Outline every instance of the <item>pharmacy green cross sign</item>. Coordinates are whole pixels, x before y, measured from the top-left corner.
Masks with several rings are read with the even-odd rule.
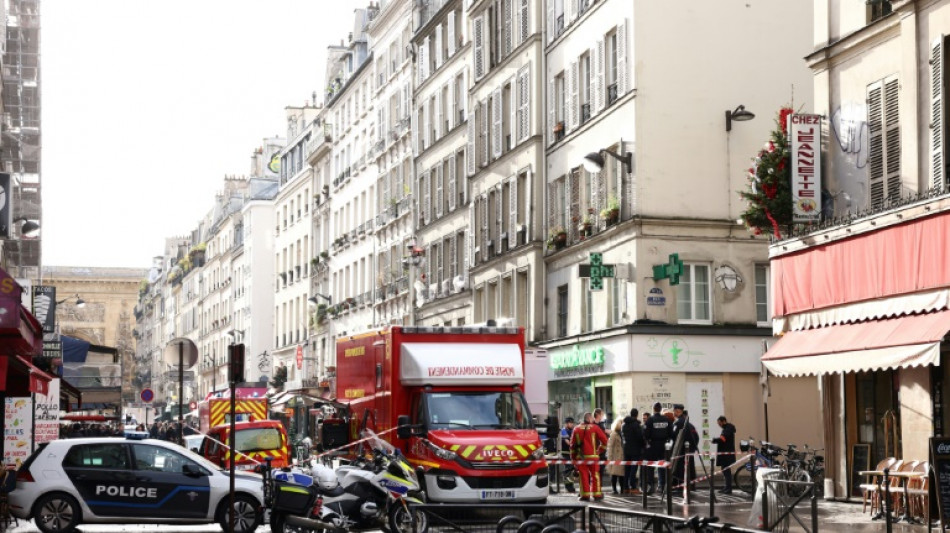
[[[670,285],[678,285],[680,276],[684,273],[684,263],[679,259],[678,254],[674,253],[669,255],[669,263],[660,265],[653,265],[653,280],[667,279],[668,277]]]
[[[592,252],[590,255],[590,264],[579,264],[579,277],[586,277],[590,278],[589,287],[590,291],[598,291],[603,289],[603,278],[614,278],[614,265],[606,265],[602,263],[602,253]]]

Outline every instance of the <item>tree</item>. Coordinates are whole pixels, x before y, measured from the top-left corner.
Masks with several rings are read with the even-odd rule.
[[[752,160],[754,164],[748,171],[749,190],[738,193],[747,203],[747,207],[741,216],[741,220],[748,229],[758,236],[763,231],[772,231],[776,239],[782,237],[780,228],[792,226],[792,208],[788,141],[787,134],[787,117],[794,112],[790,107],[783,107],[778,111],[775,128],[771,134],[771,138]]]

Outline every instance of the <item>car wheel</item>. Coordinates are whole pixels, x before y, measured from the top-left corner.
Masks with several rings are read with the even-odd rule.
[[[63,533],[71,531],[80,523],[81,513],[78,502],[68,494],[60,493],[51,493],[43,496],[34,504],[33,514],[37,528],[43,533]]]
[[[235,522],[234,533],[253,533],[261,523],[263,518],[262,514],[259,510],[260,505],[255,499],[249,496],[241,494],[234,495],[234,510]],[[226,532],[231,531],[230,527],[228,505],[231,498],[225,497],[220,506],[217,515],[217,520],[223,531]]]

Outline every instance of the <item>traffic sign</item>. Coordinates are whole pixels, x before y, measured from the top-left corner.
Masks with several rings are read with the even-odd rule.
[[[193,401],[189,403],[189,409],[193,410],[197,408],[197,403]]]
[[[150,403],[154,398],[154,394],[152,390],[148,388],[141,390],[140,397],[143,402]]]

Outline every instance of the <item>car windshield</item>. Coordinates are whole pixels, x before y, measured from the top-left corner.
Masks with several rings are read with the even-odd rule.
[[[486,391],[484,392],[446,392],[428,393],[424,395],[426,423],[430,429],[527,429],[533,427],[531,414],[522,394],[516,391]]]
[[[235,446],[238,451],[245,452],[261,450],[272,450],[281,448],[281,435],[277,428],[249,428],[236,431]]]

